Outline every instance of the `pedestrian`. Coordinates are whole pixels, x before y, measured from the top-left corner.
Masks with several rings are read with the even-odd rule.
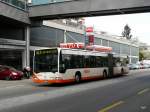
[[[28,67],[24,67],[23,71],[24,75],[24,77],[28,78],[29,80],[30,76],[30,71],[31,71],[30,67],[26,66]]]

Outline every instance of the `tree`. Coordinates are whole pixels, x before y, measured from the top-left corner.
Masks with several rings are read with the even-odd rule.
[[[139,59],[140,61],[144,59],[145,57],[144,58],[144,53],[140,51],[139,54]]]
[[[126,39],[129,39],[127,40],[131,39],[132,35],[131,34],[131,29],[128,25],[127,23],[124,27],[124,32],[123,30],[122,35],[124,37],[126,37]]]

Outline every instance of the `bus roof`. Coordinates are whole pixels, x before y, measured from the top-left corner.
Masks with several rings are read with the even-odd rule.
[[[127,55],[123,55],[115,53],[102,52],[98,51],[87,50],[81,49],[76,49],[66,48],[54,47],[50,47],[52,48],[48,48],[36,50],[34,51],[42,51],[56,49],[59,51],[62,51],[62,54],[69,54],[80,55],[95,56],[101,56],[105,57],[109,55],[107,54],[112,54],[115,56],[113,57],[118,57],[127,58]]]
[[[85,55],[90,56],[88,55],[93,56],[103,56],[105,57],[109,54],[107,53],[95,51],[86,50],[80,49],[74,49],[64,48],[60,48],[60,49],[62,52],[62,54],[68,54],[81,55]]]

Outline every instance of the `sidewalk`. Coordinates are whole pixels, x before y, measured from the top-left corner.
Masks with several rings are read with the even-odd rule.
[[[134,70],[130,70],[129,75],[135,75],[136,73],[149,72],[150,72],[150,68],[148,69],[140,69]]]
[[[3,88],[17,86],[26,85],[30,85],[32,83],[31,79],[25,79],[21,80],[8,80],[10,81],[4,80],[0,80],[0,88]]]
[[[24,79],[22,80],[8,80],[10,81],[4,80],[0,80],[0,88],[8,88],[22,86],[31,86],[33,83],[31,79]],[[135,75],[138,73],[148,72],[149,74],[150,70],[150,69],[139,69],[137,70],[130,70],[130,72],[126,75],[132,75],[130,76]]]

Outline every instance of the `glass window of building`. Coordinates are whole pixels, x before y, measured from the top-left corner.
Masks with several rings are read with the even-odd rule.
[[[24,28],[14,27],[10,25],[2,24],[0,22],[0,38],[8,39],[21,40],[25,40]]]
[[[17,69],[22,70],[22,51],[16,50],[8,50],[4,49],[6,50],[0,50],[0,65],[4,65],[11,66]]]
[[[96,37],[94,39],[94,44],[97,45],[101,45],[101,39]]]
[[[102,45],[104,46],[108,46],[108,40],[102,39]]]
[[[27,2],[27,0],[1,0],[1,1],[9,4],[22,9],[26,10]]]
[[[129,46],[124,44],[120,44],[121,48],[120,46],[121,50],[120,49],[121,53],[122,54],[126,54],[130,55],[130,50]]]
[[[138,58],[133,58],[132,56],[131,61],[131,63],[137,63],[139,61]]]
[[[132,46],[131,49],[131,55],[135,56],[139,56],[139,48],[135,47]]]
[[[64,31],[59,29],[49,27],[43,26],[41,27],[32,27],[31,30],[31,45],[33,46],[48,47],[54,47],[59,46],[59,43],[62,43],[64,40]]]
[[[61,2],[70,1],[72,0],[32,0],[32,5],[39,5],[43,4],[56,3]]]
[[[66,39],[68,43],[71,42],[84,42],[85,37],[84,36],[84,35],[72,32],[67,31],[66,34]]]
[[[109,43],[109,47],[112,47],[112,51],[116,53],[120,53],[120,44],[115,42],[110,41]]]

